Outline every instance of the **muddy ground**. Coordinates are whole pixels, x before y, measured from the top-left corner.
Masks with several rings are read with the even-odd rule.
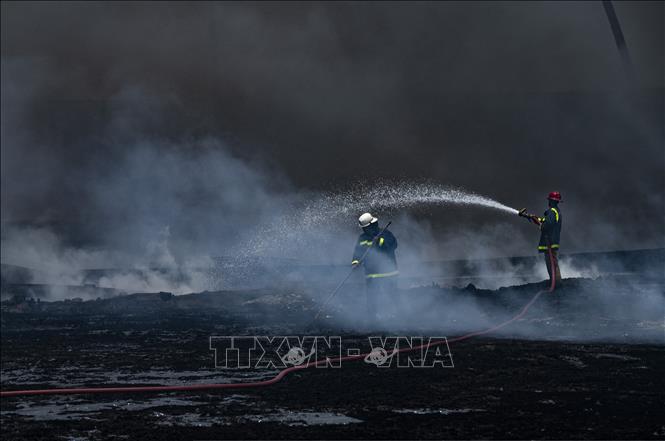
[[[584,305],[605,305],[594,301],[609,286],[625,300],[636,302],[647,293],[652,301],[664,292],[662,280],[567,280],[557,294],[541,297],[527,315],[501,332],[449,345],[455,367],[415,368],[379,368],[363,361],[345,362],[340,369],[310,369],[291,374],[277,384],[266,388],[220,391],[2,398],[2,439],[319,439],[507,438],[588,439],[665,439],[665,420],[661,415],[665,397],[665,342],[662,310],[636,316],[624,308],[603,310],[592,316]],[[349,346],[365,347],[368,335],[386,335],[385,330],[350,325],[338,326],[329,318],[343,313],[343,306],[330,312],[327,319],[311,324],[314,302],[303,293],[259,291],[240,293],[206,293],[172,297],[167,294],[146,294],[86,302],[44,302],[30,306],[2,305],[2,389],[111,385],[143,385],[249,381],[273,376],[276,370],[225,370],[216,368],[210,335],[340,335]],[[479,323],[499,322],[514,315],[542,286],[534,284],[495,291],[468,289],[446,290],[435,287],[405,290],[404,295],[434,298],[443,307],[458,298],[474,298],[474,302],[492,313]],[[405,335],[432,335],[432,325],[403,329]],[[469,329],[443,325],[439,334],[451,336]]]

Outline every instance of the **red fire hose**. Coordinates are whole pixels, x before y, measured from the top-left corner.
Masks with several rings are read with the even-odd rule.
[[[94,394],[117,393],[158,392],[189,391],[252,388],[269,386],[278,382],[288,374],[333,361],[352,361],[364,359],[368,354],[357,355],[318,360],[304,364],[287,368],[281,371],[272,378],[260,381],[236,383],[226,383],[194,384],[178,386],[143,386],[76,388],[62,388],[4,391],[0,392],[0,397],[8,397],[34,395]],[[548,251],[552,273],[550,289],[546,291],[542,290],[535,294],[520,311],[517,315],[497,325],[487,329],[473,332],[457,337],[430,342],[419,346],[400,349],[394,352],[406,352],[423,349],[447,343],[459,342],[480,335],[487,334],[502,328],[524,316],[530,308],[543,292],[554,292],[556,275],[553,255],[549,246]]]

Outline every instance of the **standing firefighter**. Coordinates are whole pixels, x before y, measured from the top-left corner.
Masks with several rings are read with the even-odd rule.
[[[560,243],[560,235],[562,223],[561,209],[558,206],[561,201],[561,193],[554,191],[548,194],[548,208],[544,213],[543,217],[526,214],[526,209],[519,210],[519,215],[527,218],[540,227],[541,233],[538,247],[538,251],[544,254],[548,274],[551,282],[553,277],[559,284],[561,280],[561,276],[558,263],[558,254]],[[555,274],[552,274],[553,269]]]
[[[377,218],[368,213],[363,213],[358,220],[363,232],[359,237],[355,248],[352,262],[353,266],[363,265],[365,271],[366,287],[367,313],[370,318],[376,318],[377,301],[384,301],[389,296],[396,296],[396,285],[398,272],[395,251],[397,247],[397,241],[393,234],[387,229],[381,230]]]

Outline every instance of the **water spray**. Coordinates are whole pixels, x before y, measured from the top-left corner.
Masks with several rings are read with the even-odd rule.
[[[407,184],[396,187],[382,188],[380,187],[370,192],[366,197],[370,200],[370,204],[380,207],[399,208],[406,208],[416,205],[444,205],[448,204],[457,205],[473,205],[496,209],[517,215],[518,210],[512,208],[490,198],[460,189],[427,184]]]
[[[369,187],[364,184],[357,185],[349,191],[325,195],[318,203],[312,204],[308,207],[315,211],[334,205],[334,209],[330,211],[345,215],[351,212],[379,209],[401,209],[413,207],[419,205],[472,205],[495,209],[514,214],[518,214],[518,210],[505,205],[488,197],[469,192],[459,188],[449,187],[436,184],[410,183],[403,183],[399,182],[394,184],[380,184]]]
[[[274,240],[283,240],[285,244],[291,245],[303,239],[303,232],[314,231],[322,227],[332,228],[347,224],[350,217],[356,217],[360,213],[368,211],[388,211],[398,209],[406,209],[418,206],[431,206],[462,205],[489,208],[514,215],[519,214],[518,210],[503,204],[493,199],[458,188],[438,184],[403,182],[379,183],[361,183],[345,190],[313,195],[293,204],[288,214],[271,218],[270,222],[258,227],[259,234],[252,234],[233,254],[246,257],[268,254],[271,249],[279,248],[279,244],[275,244]],[[274,238],[272,243],[265,238]],[[297,236],[290,233],[297,231]]]

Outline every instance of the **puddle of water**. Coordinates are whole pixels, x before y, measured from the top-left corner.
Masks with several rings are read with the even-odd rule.
[[[469,413],[474,412],[485,412],[485,410],[483,409],[464,408],[458,409],[449,409],[441,408],[437,409],[425,408],[418,408],[414,409],[397,409],[393,410],[394,413],[407,414],[423,415],[438,414],[442,415],[461,414]]]
[[[640,360],[640,358],[624,355],[615,354],[609,353],[600,353],[598,354],[593,354],[594,357],[599,358],[604,358],[617,359],[625,361],[635,361]]]
[[[83,370],[75,366],[61,368],[54,372],[48,370],[48,376],[44,375],[48,366],[43,369],[20,369],[4,370],[0,375],[0,381],[6,385],[42,385],[47,384],[52,387],[78,387],[91,384],[156,385],[173,385],[209,383],[222,383],[258,381],[273,377],[278,372],[274,370],[267,370],[243,372],[236,370],[232,372],[225,372],[220,369],[212,370],[176,371],[168,369],[162,370],[158,369],[140,372],[115,370],[107,371],[97,368]]]
[[[568,363],[577,368],[582,369],[587,367],[588,366],[577,357],[573,356],[560,356],[560,359]]]
[[[15,410],[0,412],[2,416],[18,415],[39,421],[48,420],[63,420],[94,419],[102,410],[115,410],[136,411],[163,406],[191,406],[200,405],[206,403],[172,397],[158,397],[143,401],[119,400],[104,402],[91,402],[71,397],[43,402],[25,401],[18,404]]]
[[[362,423],[362,420],[347,416],[339,413],[325,412],[313,412],[281,410],[279,412],[265,415],[255,415],[243,417],[249,421],[262,422],[277,422],[291,426],[327,425],[342,425],[358,423]]]
[[[199,414],[188,413],[173,415],[157,412],[152,414],[159,419],[157,425],[168,426],[180,426],[209,427],[213,425],[231,425],[237,423],[244,423],[248,422],[261,423],[272,423],[274,422],[291,426],[336,425],[345,425],[350,424],[361,423],[364,421],[339,413],[325,412],[292,411],[288,410],[280,409],[273,413],[260,415],[248,415],[237,417],[217,417],[203,416]]]
[[[159,412],[154,412],[153,416],[159,419],[156,425],[165,426],[179,426],[202,427],[210,427],[215,424],[229,425],[223,418],[207,417],[203,417],[199,414],[189,413],[174,415],[170,415]]]

